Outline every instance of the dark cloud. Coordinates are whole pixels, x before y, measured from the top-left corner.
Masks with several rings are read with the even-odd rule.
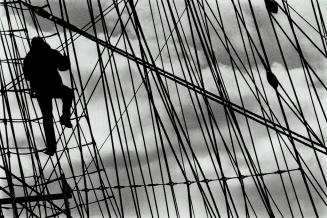
[[[132,80],[137,88],[142,82],[138,70],[132,65],[132,79],[129,72],[126,59],[119,56],[117,60],[118,71],[113,73],[109,66],[105,71],[109,88],[104,95],[101,81],[92,97],[88,107],[93,130],[97,143],[101,143],[103,138],[111,134],[100,153],[112,186],[117,185],[117,173],[122,185],[130,185],[129,176],[133,175],[136,184],[161,182],[161,175],[166,183],[169,171],[174,181],[183,181],[183,175],[177,162],[185,163],[185,172],[190,180],[194,180],[194,176],[190,169],[191,164],[196,169],[187,140],[183,137],[183,144],[179,144],[178,135],[182,130],[173,128],[172,121],[154,84],[155,71],[150,77],[154,100],[167,134],[163,136],[163,144],[158,142],[160,135],[154,131],[152,124],[148,95],[143,85],[136,96],[140,113],[140,119],[136,109]],[[191,142],[191,147],[205,174],[209,178],[215,178],[221,176],[221,171],[216,169],[218,158],[214,156],[213,147],[217,149],[221,159],[223,172],[228,175],[235,175],[230,154],[236,160],[241,171],[247,174],[248,170],[243,152],[245,148],[250,152],[252,160],[258,154],[262,167],[271,171],[277,170],[272,156],[272,146],[278,145],[276,134],[271,134],[274,145],[271,145],[267,135],[268,131],[260,124],[250,121],[251,133],[254,141],[252,142],[245,118],[237,113],[237,119],[244,142],[240,142],[240,136],[228,127],[226,117],[226,111],[223,106],[209,100],[213,113],[218,125],[207,132],[205,124],[209,125],[206,104],[201,96],[194,109],[190,99],[194,92],[190,96],[187,90],[179,86],[179,99],[174,83],[168,81],[166,84],[176,112],[175,120],[179,119],[183,126],[187,126],[187,134]],[[159,47],[164,46],[168,26],[167,21],[163,21],[164,31],[159,18],[159,7],[154,10],[154,24],[146,1],[137,7],[142,26],[153,58],[159,53],[153,28],[156,27],[158,31]],[[212,46],[218,60],[231,101],[241,105],[231,66],[229,54],[225,50],[212,27],[209,27]],[[185,15],[181,23],[186,35],[184,41],[190,44],[190,54],[194,59],[197,52],[199,58],[201,72],[204,77],[205,87],[220,96],[213,81],[214,72],[210,71],[203,49],[197,35],[193,45],[190,28]],[[254,8],[264,43],[271,63],[275,62],[283,63],[274,38],[268,15],[263,5],[255,3]],[[81,39],[76,42],[77,51],[83,82],[88,78],[98,58],[94,43],[86,39]],[[241,58],[245,63],[246,57],[234,13],[229,4],[223,4],[221,9],[226,30],[232,44]],[[171,67],[175,69],[176,75],[182,76],[181,68],[186,69],[185,64],[179,67],[178,58],[185,62],[187,58],[183,55],[179,46],[175,48],[171,37],[168,41],[169,55],[167,46],[162,53],[163,63],[157,61],[158,66],[163,67],[169,72]],[[66,1],[71,23],[79,27],[89,22],[89,13],[85,2],[78,4],[72,1]],[[266,184],[277,203],[283,211],[287,211],[285,201],[278,175],[267,176]],[[246,182],[246,190],[259,216],[263,218],[267,216],[256,188],[252,182]],[[290,68],[296,68],[301,66],[296,52],[279,30],[280,39]],[[245,106],[249,110],[259,113],[261,108],[243,81],[240,85]],[[311,63],[321,64],[322,60],[320,56],[303,36],[299,35],[304,53]],[[135,213],[132,192],[129,187],[122,191],[122,199],[126,215],[132,217]],[[246,4],[242,3],[249,31],[260,51],[260,45],[249,9]],[[114,29],[114,23],[118,20],[116,12],[107,14],[107,24],[114,37],[121,34],[120,24]],[[229,183],[238,209],[243,207],[242,196],[240,183]],[[187,208],[186,190],[185,186],[181,185],[174,188],[177,193],[177,201],[181,209]],[[302,199],[303,205],[309,205],[305,190],[298,174],[294,174],[295,187]],[[137,192],[139,205],[142,210],[142,214],[149,214],[147,199],[143,188],[139,188]],[[83,173],[80,164],[80,153],[75,149],[71,154],[74,171],[77,175]],[[98,67],[84,93],[88,99],[92,91],[101,75]],[[139,45],[131,25],[126,28],[128,36],[132,41],[132,46],[138,55]],[[217,181],[212,186],[218,205],[223,205],[224,197]],[[201,204],[201,196],[195,184],[192,184],[191,193],[194,204]],[[162,186],[155,187],[160,211],[167,212],[162,208],[164,200]],[[51,32],[55,30],[53,24],[40,18],[42,29]],[[273,90],[268,89],[268,98],[272,101],[270,106],[275,111],[280,109],[274,99]],[[111,127],[108,123],[106,107],[104,99],[105,95],[113,98],[112,107],[109,102],[109,114]],[[134,98],[127,111],[131,122],[129,127],[126,113],[121,116],[121,111],[125,110],[125,106],[122,102],[124,96],[127,103]],[[63,168],[67,172],[66,176],[73,175],[64,157],[61,162]],[[280,12],[276,17],[285,27],[290,35],[285,18]],[[90,153],[85,148],[83,158],[89,164],[92,159]],[[122,121],[118,122],[117,128],[110,132],[116,121],[113,118],[114,112],[118,119],[122,116]],[[118,85],[118,76],[122,83],[122,91],[118,88],[118,96],[116,96],[115,81]],[[94,185],[99,185],[95,175],[90,175],[87,181],[94,181]],[[177,1],[179,14],[185,8],[184,3]],[[201,107],[203,111],[203,116],[198,122],[196,115]],[[52,3],[50,4],[55,14],[59,15],[59,8]],[[168,198],[169,208],[173,208],[173,197],[169,194]],[[208,134],[214,131],[216,138],[212,138],[212,143],[208,139]],[[317,200],[316,204],[322,212],[323,205],[321,201]],[[98,214],[97,207],[90,207],[93,215]],[[96,166],[92,163],[88,172],[96,171]],[[122,17],[125,23],[129,15],[125,11]],[[77,77],[77,69],[73,64],[73,77]],[[113,194],[117,201],[120,196],[116,189]],[[84,130],[89,128],[83,121],[80,128]],[[192,159],[190,164],[186,161],[186,154]],[[225,37],[216,25],[219,36]],[[311,154],[303,152],[301,157],[306,157]],[[91,195],[89,201],[95,200],[95,196]],[[37,144],[43,146],[43,141],[39,140]],[[68,146],[73,146],[77,143],[72,141]],[[48,168],[44,173],[48,174],[52,169]],[[221,138],[219,134],[217,128],[223,133]],[[93,13],[99,13],[96,6]],[[289,162],[293,164],[294,160],[290,157]],[[311,168],[317,173],[319,168]],[[291,203],[296,204],[293,196]],[[186,153],[183,151],[182,146],[185,146]],[[141,170],[145,177],[143,182]],[[178,156],[176,161],[173,152]],[[33,4],[43,5],[34,1]],[[227,143],[225,147],[222,138]],[[74,186],[72,178],[70,185]],[[200,128],[204,128],[204,135]],[[254,155],[254,148],[258,150]],[[180,214],[187,214],[184,210]],[[64,79],[69,82],[68,76]],[[205,147],[207,142],[210,148]],[[172,61],[170,67],[169,57]],[[287,189],[291,187],[288,182]],[[212,14],[207,14],[213,19]],[[246,41],[247,51],[249,48]],[[104,55],[105,61],[108,56]],[[171,146],[167,145],[170,140]],[[51,191],[56,190],[53,186]],[[311,212],[305,213],[310,216]],[[26,143],[22,140],[20,144]],[[147,147],[145,151],[144,142]],[[101,27],[97,26],[101,32]]]
[[[100,10],[97,1],[91,1],[92,3],[90,7],[85,0],[78,3],[74,1],[65,1],[69,22],[79,28],[83,28],[89,32],[89,33],[94,34],[94,29],[90,28],[92,23],[91,18],[92,14],[89,12],[92,11],[95,23],[96,23],[95,27],[98,34],[104,32],[103,24],[99,22],[100,14]],[[121,26],[119,22],[118,16],[116,11],[112,4],[112,1],[101,1],[101,8],[106,21],[105,26],[109,34],[115,37],[121,35]],[[56,26],[53,22],[41,17],[37,15],[36,17],[38,22],[39,27],[45,32],[49,32],[50,34],[56,31]],[[47,7],[45,7],[45,10],[51,13],[60,18],[62,17],[61,10],[59,3],[54,1],[49,1],[51,10]],[[30,15],[29,11],[25,11],[26,22],[30,25],[35,27],[35,23]],[[47,2],[33,1],[32,0],[31,4],[37,6],[45,6]],[[128,13],[125,9],[121,16],[124,23],[128,18]],[[60,33],[63,30],[61,26],[57,26]],[[127,32],[130,33],[129,28],[131,27],[127,27]],[[66,21],[68,19],[64,16]],[[117,5],[120,6],[120,4]]]
[[[206,15],[213,22],[208,24],[208,29],[210,36],[211,43],[209,48],[215,52],[218,62],[227,65],[231,65],[231,57],[242,70],[243,68],[237,56],[237,54],[246,67],[248,65],[247,54],[250,58],[250,65],[255,65],[250,49],[250,45],[254,45],[248,41],[248,32],[260,54],[264,57],[254,21],[248,2],[241,1],[241,5],[243,12],[245,24],[248,31],[245,30],[243,23],[239,21],[243,35],[243,39],[236,18],[238,15],[234,12],[232,3],[219,3],[220,10],[222,15],[222,23],[219,18],[219,15],[206,8]],[[273,31],[272,25],[268,14],[264,5],[264,1],[252,3],[257,23],[270,64],[276,62],[283,63],[281,52],[278,46],[277,39]],[[276,28],[279,43],[281,44],[281,48],[287,64],[289,68],[296,68],[301,66],[300,56],[289,40],[280,29],[274,21],[273,24]],[[308,62],[319,67],[325,58],[295,26],[295,31],[303,53]],[[203,51],[205,46],[200,42],[199,34],[193,24],[193,33],[195,36],[195,43],[191,37],[191,28],[188,24],[183,26],[187,39],[187,43],[196,49],[200,55],[200,60],[203,66],[207,65]],[[293,34],[285,14],[280,10],[278,14],[274,15],[294,45],[296,45]],[[299,18],[295,16],[291,18],[302,25],[299,26],[305,31],[311,28],[306,25]],[[310,38],[322,48],[319,42],[319,35],[309,35]],[[254,54],[259,65],[263,65],[258,57],[257,52],[253,47]],[[228,38],[228,45],[230,52],[227,52],[225,37],[225,32]],[[216,11],[216,7],[213,3],[212,8]],[[222,30],[221,24],[224,25],[224,33]],[[242,40],[245,40],[245,50]],[[198,13],[203,9],[197,9]]]

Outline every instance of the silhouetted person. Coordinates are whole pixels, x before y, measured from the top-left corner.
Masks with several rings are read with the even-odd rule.
[[[32,45],[30,50],[25,58],[23,67],[25,79],[30,81],[31,90],[35,95],[38,101],[43,117],[43,125],[46,138],[47,148],[45,153],[52,156],[56,151],[56,141],[53,123],[52,106],[52,98],[61,98],[63,102],[62,115],[60,118],[60,123],[68,128],[72,128],[72,125],[70,121],[70,108],[72,104],[73,97],[73,90],[63,84],[60,76],[58,70],[64,71],[69,69],[70,65],[68,57],[62,55],[57,51],[53,49],[40,37],[34,37],[31,42]]]

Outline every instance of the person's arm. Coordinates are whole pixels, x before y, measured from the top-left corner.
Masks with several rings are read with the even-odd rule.
[[[32,69],[31,58],[29,55],[29,53],[25,58],[23,64],[23,70],[24,76],[27,81],[30,81],[31,79],[31,73]]]
[[[63,71],[65,71],[69,69],[70,68],[70,64],[69,57],[67,56],[65,56],[61,54],[59,53],[61,52],[55,51],[56,52],[57,66],[58,70]]]

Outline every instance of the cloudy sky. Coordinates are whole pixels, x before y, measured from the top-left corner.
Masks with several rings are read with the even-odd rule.
[[[56,123],[59,155],[50,159],[43,154],[19,155],[24,164],[20,167],[17,153],[10,158],[12,172],[16,175],[39,175],[43,172],[45,178],[55,179],[63,171],[77,198],[71,200],[72,207],[79,201],[86,202],[84,188],[100,187],[99,175],[106,189],[105,195],[101,190],[89,191],[89,202],[108,197],[108,208],[111,216],[141,217],[247,217],[269,217],[269,211],[279,217],[316,217],[315,212],[322,217],[326,214],[325,172],[326,168],[325,130],[327,121],[324,109],[326,105],[326,51],[322,42],[327,35],[321,37],[312,4],[310,0],[277,1],[281,7],[270,19],[263,0],[217,1],[213,0],[189,1],[176,0],[170,2],[146,0],[134,1],[137,19],[130,15],[132,8],[128,1],[91,0],[87,1],[68,0],[65,5],[70,23],[96,37],[161,69],[160,72],[145,68],[131,60],[108,49],[83,36],[74,35],[73,45],[69,31],[43,18],[31,16],[29,10],[17,11],[10,8],[8,12],[13,28],[21,27],[22,14],[30,37],[43,34],[51,47],[69,55],[72,65],[71,71],[61,72],[64,83],[75,88],[76,105],[72,114],[74,130],[63,129]],[[5,139],[22,150],[29,140],[24,128],[31,130],[36,141],[31,143],[37,150],[45,147],[41,125],[34,121],[28,128],[19,122],[6,129],[1,123],[2,146],[7,147]],[[9,106],[1,102],[1,117],[7,117],[9,109],[13,117],[21,118],[25,116],[15,95],[8,94]],[[90,204],[88,208],[80,206],[80,212],[85,213],[89,208],[92,217],[106,217],[108,213],[106,203]],[[10,71],[22,73],[11,65],[0,63],[5,85],[17,78]],[[24,102],[27,106],[31,119],[41,116],[37,103],[26,95]],[[29,50],[27,41],[17,33],[15,39],[19,56],[24,57]],[[291,129],[293,137],[300,140],[291,140],[287,132],[278,132],[263,125],[266,120]],[[276,92],[268,83],[266,77],[268,67],[280,82],[277,91],[282,103],[278,101]],[[91,143],[93,137],[96,144],[98,167],[105,170],[97,175],[93,146],[81,146],[82,155],[76,146]],[[50,1],[47,10],[60,18],[63,11],[57,1]],[[326,21],[327,2],[318,0],[313,4],[318,17],[317,1],[323,17]],[[9,29],[8,20],[4,8],[0,5],[1,29]],[[2,36],[1,50],[15,52],[7,37]],[[160,184],[170,182],[178,183],[174,185],[130,188],[131,185]],[[58,120],[61,104],[59,99],[54,106],[54,119]],[[58,183],[48,184],[49,193],[58,193]],[[285,13],[288,2],[293,28]],[[31,1],[33,5],[45,6],[47,1]],[[170,79],[172,74],[182,79],[176,83]],[[246,108],[248,116],[244,116],[237,108]],[[23,190],[17,186],[16,195],[24,195]],[[88,176],[71,179],[73,175],[83,175],[83,170]],[[236,105],[227,107],[221,103],[230,101]],[[32,179],[26,179],[29,185],[34,186],[36,182]],[[26,81],[21,80],[16,87],[26,86]],[[32,161],[37,161],[41,164],[34,170]],[[240,175],[255,175],[243,179],[235,178]],[[6,58],[5,53],[0,52],[1,61]],[[299,162],[303,169],[304,180],[299,169]],[[97,25],[90,25],[92,15]],[[192,185],[179,184],[189,180]],[[73,208],[72,213],[77,215],[79,211]],[[224,177],[231,178],[224,182],[220,179]],[[278,175],[277,170],[288,171]],[[213,180],[208,183],[194,181]],[[203,88],[210,94],[203,95]],[[127,186],[118,190],[117,185]],[[9,184],[2,180],[3,187]]]

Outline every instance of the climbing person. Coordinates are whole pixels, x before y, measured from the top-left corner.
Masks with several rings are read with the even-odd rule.
[[[23,70],[25,79],[30,82],[31,91],[37,99],[40,107],[43,118],[43,125],[46,138],[46,146],[45,153],[51,156],[56,152],[56,141],[53,123],[52,104],[52,98],[61,98],[63,103],[62,110],[62,115],[60,118],[60,124],[72,129],[72,125],[70,119],[70,110],[74,96],[72,89],[64,85],[60,76],[58,70],[63,71],[68,70],[70,66],[69,58],[61,54],[56,50],[52,49],[41,37],[34,37],[31,41],[31,49],[26,56],[24,60]]]

